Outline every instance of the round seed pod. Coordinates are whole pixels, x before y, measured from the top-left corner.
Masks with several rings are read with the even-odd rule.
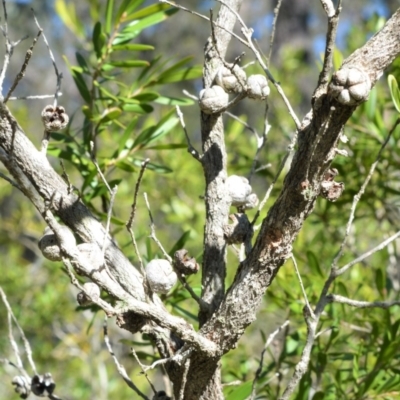
[[[28,382],[27,378],[21,375],[19,376],[15,376],[12,380],[12,385],[16,387],[14,387],[14,391],[19,394],[21,399],[27,399],[31,391],[30,386],[30,382]]]
[[[152,291],[156,293],[166,293],[174,286],[177,281],[177,276],[173,269],[171,264],[168,260],[162,259],[153,259],[147,264],[146,269],[146,274],[148,283]]]
[[[52,261],[61,261],[62,258],[60,248],[56,237],[54,233],[50,227],[46,227],[43,235],[38,244],[41,251],[44,257]],[[60,226],[60,228],[63,238],[69,246],[75,246],[76,242],[75,238],[72,232],[68,227],[64,226]]]
[[[97,244],[93,243],[82,243],[77,246],[77,247],[81,254],[85,257],[87,261],[91,266],[93,270],[96,270],[101,268],[104,264],[105,260],[101,250]]]
[[[201,90],[199,96],[199,104],[200,108],[204,113],[209,114],[214,114],[220,112],[220,110],[227,106],[229,102],[229,95],[224,90],[221,86],[215,85],[214,86]]]
[[[65,128],[69,122],[69,118],[65,111],[64,107],[60,106],[54,107],[51,105],[47,105],[43,110],[41,115],[42,121],[44,125],[46,131],[57,131]]]
[[[252,189],[247,178],[240,176],[232,175],[227,178],[226,183],[228,189],[229,197],[230,195],[232,205],[238,207],[242,206],[246,203],[247,197],[252,193]]]
[[[216,75],[215,82],[224,89],[228,93],[234,92],[235,93],[241,93],[245,89],[246,85],[246,74],[240,66],[236,64],[234,66],[231,64],[227,66],[221,66]]]
[[[185,275],[189,275],[197,273],[200,267],[195,258],[194,257],[190,257],[187,250],[185,249],[180,249],[175,252],[173,261],[173,265],[176,271],[180,273]]]
[[[333,75],[332,80],[329,86],[329,94],[335,98],[341,104],[352,106],[357,105],[367,100],[371,89],[371,84],[369,76],[363,71],[356,67],[344,67],[339,70]]]
[[[77,295],[77,301],[79,305],[83,306],[87,306],[93,304],[93,301],[98,301],[100,297],[100,289],[98,285],[93,282],[88,282],[83,285],[84,291],[79,292]]]
[[[42,375],[37,374],[32,377],[31,386],[32,392],[36,395],[42,397],[47,397],[53,393],[56,386],[56,385],[52,377],[51,373],[46,373]]]
[[[269,95],[270,91],[268,84],[267,78],[263,75],[259,74],[255,74],[248,77],[247,82],[247,94],[249,98],[259,100],[264,100]]]
[[[243,206],[244,209],[249,210],[247,209],[252,209],[258,206],[259,202],[259,200],[257,194],[253,193],[252,193],[246,197],[246,201],[244,205]]]

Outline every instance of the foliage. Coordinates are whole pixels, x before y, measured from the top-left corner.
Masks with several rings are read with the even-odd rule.
[[[125,0],[121,2],[92,0],[88,2],[93,25],[90,35],[78,15],[74,3],[56,0],[59,17],[84,44],[74,60],[65,59],[80,96],[80,106],[75,112],[71,123],[63,133],[53,133],[48,153],[55,159],[65,160],[69,179],[85,203],[98,218],[105,220],[110,203],[110,197],[92,159],[96,159],[109,185],[119,187],[113,208],[112,233],[128,256],[138,263],[124,225],[129,216],[135,185],[142,161],[151,158],[141,190],[148,192],[159,238],[170,253],[184,246],[201,262],[201,238],[204,212],[200,197],[203,193],[203,182],[200,169],[185,151],[187,144],[173,107],[194,105],[192,99],[168,96],[170,84],[200,78],[202,70],[198,65],[192,65],[190,56],[179,60],[155,55],[153,46],[140,42],[142,31],[153,28],[176,12],[163,3],[143,6],[144,0]],[[76,316],[68,291],[68,280],[54,263],[43,262],[33,244],[40,235],[38,216],[23,206],[24,199],[4,184],[1,197],[4,221],[0,233],[0,245],[9,262],[17,266],[5,270],[0,282],[14,304],[21,303],[21,308],[15,308],[17,316],[32,344],[36,363],[52,372],[64,365],[68,374],[54,372],[61,393],[64,387],[74,388],[68,394],[76,398],[89,398],[96,395],[92,376],[107,376],[109,396],[124,399],[131,395],[117,375],[108,355],[97,342],[102,320],[95,311],[82,311]],[[334,399],[397,398],[400,392],[398,345],[398,308],[365,310],[334,304],[327,307],[309,369],[296,394],[296,399]],[[395,63],[387,85],[380,83],[353,116],[345,133],[350,140],[342,145],[350,157],[337,157],[334,164],[346,185],[344,195],[334,204],[321,199],[295,244],[294,251],[310,303],[314,303],[319,295],[331,263],[343,238],[352,201],[400,111],[399,87],[400,69]],[[287,262],[268,291],[255,324],[250,327],[238,349],[223,358],[223,382],[240,381],[239,385],[225,387],[226,399],[241,400],[249,396],[262,349],[268,335],[287,318],[290,323],[267,350],[257,385],[257,399],[278,398],[299,358],[305,341],[306,327],[302,316],[304,301],[292,262]],[[368,250],[400,227],[398,174],[400,161],[397,152],[400,135],[397,131],[385,151],[381,161],[358,207],[350,245],[346,249],[345,262]],[[400,282],[397,268],[399,242],[352,269],[334,285],[334,292],[351,298],[368,301],[399,299]],[[288,120],[283,104],[275,101],[270,112],[271,133],[258,165],[272,164],[256,173],[253,186],[261,198],[271,181],[285,153],[293,127]],[[230,174],[247,175],[251,169],[256,150],[256,140],[241,123],[227,117],[226,139]],[[311,67],[304,62],[301,52],[288,47],[281,68],[273,72],[295,107],[301,107],[302,97],[296,93],[295,83],[284,79],[295,71],[298,77],[309,73]],[[178,286],[164,298],[167,307],[193,324],[197,324],[197,308],[187,291]],[[144,261],[162,254],[149,239],[149,220],[144,203],[141,199],[134,229]],[[138,352],[143,362],[149,363],[157,358],[147,336],[121,340],[124,345],[142,346]],[[359,27],[348,39],[349,51],[363,43],[370,29],[369,24],[361,34]],[[227,283],[232,281],[238,261],[234,250],[228,253],[229,267]],[[134,362],[122,356],[125,365],[137,382]],[[199,277],[189,280],[195,292],[200,293]],[[2,329],[0,348],[7,349],[6,333]],[[382,21],[372,18],[373,32]],[[279,190],[279,183],[267,205],[271,204]],[[22,246],[9,246],[10,240],[22,242]],[[188,125],[194,132],[197,122],[191,121]],[[75,358],[65,356],[75,352],[80,354]],[[75,321],[82,316],[81,326]],[[32,310],[23,309],[28,303]],[[140,385],[146,389],[144,378]],[[4,310],[0,309],[4,321]]]

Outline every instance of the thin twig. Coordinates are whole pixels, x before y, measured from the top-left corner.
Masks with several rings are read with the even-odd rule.
[[[145,394],[141,392],[129,377],[123,365],[119,363],[119,362],[113,350],[109,339],[107,325],[107,317],[105,317],[103,327],[104,337],[104,341],[109,352],[112,357],[117,368],[118,373],[119,373],[128,386],[129,387],[139,395],[142,399],[149,400],[149,399]]]
[[[142,373],[145,377],[153,391],[154,394],[158,393],[155,387],[149,378],[147,372],[145,371],[145,367],[141,362],[134,349],[135,348],[131,348],[132,355],[133,355],[140,367],[142,371]]]
[[[91,159],[97,170],[97,171],[100,176],[110,195],[110,202],[108,207],[107,216],[107,220],[105,232],[103,241],[102,252],[104,256],[105,251],[107,240],[109,233],[110,224],[111,218],[113,205],[118,187],[116,185],[112,190],[109,185],[96,159],[94,149],[94,144],[91,140],[90,145],[90,153]]]
[[[282,0],[278,0],[278,2],[275,8],[274,9],[274,19],[273,19],[271,35],[270,40],[269,51],[268,55],[266,59],[266,65],[269,66],[272,54],[273,47],[275,36],[276,25],[279,14],[280,9],[282,2]]]
[[[268,188],[266,193],[263,199],[260,203],[258,207],[257,211],[251,223],[253,226],[260,215],[261,211],[264,207],[269,198],[270,195],[284,168],[287,161],[294,151],[297,140],[298,134],[298,130],[296,130],[288,147],[287,151],[280,164],[277,172],[273,180]]]
[[[13,180],[2,173],[0,171],[0,178],[2,178],[8,182],[13,186],[18,189],[22,191],[21,187],[14,181]]]
[[[107,239],[110,227],[113,206],[118,188],[117,184],[111,191],[110,197],[110,201],[108,207],[107,218],[105,232],[103,240],[102,253],[104,256],[105,252],[107,243]]]
[[[337,277],[341,275],[346,272],[349,268],[369,257],[375,253],[385,248],[388,244],[392,242],[399,237],[400,237],[400,231],[398,231],[398,232],[379,244],[379,245],[361,255],[344,266],[338,269],[333,273],[334,277]]]
[[[255,155],[253,159],[252,165],[248,179],[250,184],[254,174],[256,171],[256,166],[258,162],[260,152],[261,152],[267,141],[267,137],[271,127],[268,122],[268,113],[269,107],[268,102],[267,100],[266,104],[264,116],[264,129],[263,134],[260,138],[257,134],[257,149]]]
[[[291,258],[294,265],[297,277],[299,281],[302,293],[306,303],[306,307],[308,308],[308,311],[312,318],[315,319],[315,316],[309,303],[308,299],[302,280],[298,267],[297,263],[292,253]]]
[[[285,322],[269,335],[264,345],[264,347],[261,353],[259,365],[256,371],[252,386],[252,391],[251,395],[250,400],[254,400],[256,395],[256,383],[258,380],[262,371],[264,359],[264,356],[266,351],[275,338],[285,327],[289,325],[290,321],[286,320]]]
[[[53,105],[54,109],[57,106],[58,98],[61,92],[60,92],[63,75],[64,74],[60,73],[57,67],[54,56],[52,52],[44,32],[43,33],[43,39],[48,49],[50,58],[52,62],[55,72],[57,80],[56,85],[56,90],[54,94],[54,100]],[[34,12],[33,7],[31,10],[33,14],[34,19],[37,26],[42,32],[43,30],[38,21]]]
[[[268,78],[274,85],[281,96],[287,108],[289,113],[296,125],[297,130],[300,130],[301,124],[294,111],[290,103],[282,89],[279,82],[275,80],[266,64],[261,56],[260,52],[256,48],[252,39],[253,30],[248,28],[240,16],[239,13],[223,0],[216,0],[228,8],[236,17],[242,26],[242,33],[246,40],[246,45],[252,50],[256,57],[259,63],[268,77]]]
[[[28,361],[34,373],[37,374],[36,366],[33,360],[32,351],[29,342],[26,337],[23,330],[13,312],[5,294],[1,286],[0,289],[0,295],[5,306],[7,311],[8,319],[9,334],[10,344],[12,345],[17,361],[17,367],[24,371],[22,360],[19,353],[18,347],[13,336],[12,329],[12,325],[11,320],[13,321],[19,332],[21,336]]]
[[[337,269],[337,264],[343,254],[345,245],[346,245],[348,239],[355,215],[356,208],[361,198],[364,193],[367,186],[381,158],[383,152],[392,135],[396,128],[400,123],[400,118],[398,118],[392,128],[389,132],[378,153],[375,162],[371,166],[368,174],[358,193],[354,196],[349,217],[346,227],[345,234],[344,238],[340,246],[339,250],[332,263],[331,268],[333,270]]]
[[[9,97],[8,101],[21,100],[36,100],[41,99],[54,98],[54,94],[50,94],[52,95],[40,95],[22,96],[15,96]],[[62,92],[58,92],[58,96],[62,96]]]
[[[333,67],[333,59],[337,28],[339,21],[339,17],[341,10],[341,5],[342,1],[339,0],[336,12],[333,4],[331,0],[320,0],[326,13],[328,17],[328,26],[327,33],[323,66],[319,76],[317,87],[315,93],[319,92],[323,93],[326,91],[326,87],[329,81],[330,74]]]
[[[34,39],[32,44],[25,54],[25,59],[23,64],[21,67],[20,71],[16,76],[3,102],[6,103],[9,99],[11,95],[19,83],[25,75],[27,67],[31,58],[33,53],[33,49],[38,40],[42,32],[43,31],[39,30],[36,37]]]
[[[184,400],[184,392],[187,380],[187,377],[190,365],[190,359],[188,358],[185,362],[184,366],[183,377],[182,375],[181,385],[179,393],[179,397],[178,400]]]
[[[165,3],[170,5],[173,7],[177,8],[208,21],[211,19],[206,16],[193,11],[178,4],[168,0],[159,0],[160,3]],[[214,26],[221,29],[230,34],[238,40],[243,44],[247,46],[248,46],[246,42],[239,36],[233,32],[218,24],[214,21],[211,21],[213,25]]]
[[[183,116],[183,114],[181,111],[179,106],[176,106],[176,112],[178,117],[180,121],[180,123],[184,131],[186,138],[188,146],[188,147],[187,151],[197,160],[201,162],[202,158],[202,157],[196,149],[192,146],[186,127]]]
[[[155,228],[154,220],[151,212],[150,205],[148,200],[147,193],[143,193],[150,220],[150,226],[151,232],[150,237],[157,245],[166,259],[173,265],[173,261],[170,255],[166,251],[157,237],[156,233]],[[197,295],[187,282],[185,277],[178,273],[178,278],[184,287],[189,292],[192,297],[199,305],[205,309],[209,309],[209,304],[205,302]]]
[[[348,305],[353,307],[360,308],[381,308],[386,309],[391,307],[400,305],[400,300],[392,301],[379,301],[371,302],[354,300],[343,296],[334,294],[329,294],[327,298],[329,302],[334,302]]]
[[[136,238],[132,229],[132,227],[136,213],[137,202],[137,198],[139,190],[143,177],[146,168],[151,159],[147,158],[142,162],[141,167],[137,181],[135,187],[133,202],[131,206],[131,211],[129,219],[127,223],[126,222],[126,227],[131,237],[132,242],[137,256],[139,261],[142,274],[145,276],[145,272],[142,258],[141,257],[137,243]]]
[[[155,228],[154,220],[151,211],[147,195],[147,193],[143,193],[150,220],[150,225],[151,233],[150,237],[157,245],[163,254],[166,259],[172,264],[172,259],[166,251],[159,240],[158,239],[156,235]]]

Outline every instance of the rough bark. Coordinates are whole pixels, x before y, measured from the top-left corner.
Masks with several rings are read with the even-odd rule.
[[[199,319],[201,326],[219,305],[223,298],[225,290],[224,283],[226,272],[225,258],[226,254],[226,242],[223,229],[228,221],[230,202],[225,183],[227,177],[226,164],[227,159],[224,136],[224,129],[222,115],[211,115],[201,112],[201,127],[203,154],[202,163],[206,185],[205,192],[206,218],[204,232],[204,247],[202,273],[202,299],[211,306],[207,310],[200,310]],[[236,16],[226,6],[221,6],[216,22],[217,26],[223,26],[226,30],[214,27],[214,37],[209,38],[205,47],[205,58],[203,76],[203,83],[205,88],[212,86],[216,73],[221,66],[232,36],[225,30],[232,31],[236,21]],[[227,2],[233,10],[239,11],[241,0],[231,0]]]
[[[325,172],[330,165],[335,155],[335,149],[344,126],[356,108],[340,104],[326,92],[320,93],[314,104],[313,116],[310,123],[305,125],[299,133],[298,147],[290,169],[285,179],[281,193],[264,220],[253,250],[244,262],[239,267],[235,279],[219,309],[201,331],[206,336],[219,344],[221,351],[226,352],[235,347],[244,330],[255,318],[256,311],[266,290],[287,258],[291,255],[292,245],[304,222],[313,210]],[[343,67],[355,66],[367,73],[373,86],[385,70],[400,53],[400,8],[385,25],[385,26],[362,47],[347,58],[343,63]],[[308,180],[311,195],[305,196],[303,187]]]

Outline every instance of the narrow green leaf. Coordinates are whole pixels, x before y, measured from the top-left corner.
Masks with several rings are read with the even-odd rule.
[[[119,145],[118,154],[125,148],[125,145],[128,140],[132,135],[134,129],[138,120],[138,117],[134,117],[125,129],[119,141]]]
[[[171,15],[172,15],[178,11],[170,8],[166,11],[162,11],[153,13],[155,9],[161,5],[157,4],[158,5],[153,5],[148,7],[148,9],[152,9],[150,13],[145,13],[143,8],[140,13],[144,15],[139,19],[135,17],[132,17],[132,15],[128,16],[127,20],[131,20],[136,19],[130,23],[124,30],[129,31],[135,31],[138,33],[149,27],[159,23],[167,19]],[[149,16],[143,16],[146,14]]]
[[[152,126],[142,131],[141,133],[135,140],[133,147],[137,147],[138,146],[143,147],[150,142],[160,138],[167,134],[178,122],[180,120],[174,116],[175,110],[172,110],[162,118],[157,125]]]
[[[182,249],[185,245],[190,236],[191,232],[191,230],[187,230],[189,231],[185,231],[171,249],[168,254],[172,257],[176,251]]]
[[[100,22],[98,20],[95,25],[93,30],[92,39],[97,58],[101,58],[103,51],[103,47],[106,41],[105,35],[102,31],[102,26]]]
[[[110,61],[109,64],[115,67],[126,68],[145,67],[149,66],[149,62],[144,60],[122,60],[120,61]]]
[[[166,4],[153,4],[138,11],[134,13],[129,14],[125,20],[126,21],[136,20],[143,19],[143,18],[157,14],[162,14],[163,11],[168,10],[170,11],[170,15],[178,11],[177,9],[173,9],[170,5]]]
[[[397,80],[394,76],[390,74],[388,77],[388,83],[390,90],[393,103],[398,113],[400,113],[400,92]]]
[[[145,114],[149,113],[153,111],[153,107],[147,104],[124,104],[122,107],[123,110],[126,111],[135,113],[140,114]]]
[[[75,67],[72,67],[71,70],[72,75],[79,92],[84,100],[89,104],[91,100],[91,96],[88,88],[84,79],[82,75],[82,72],[79,72],[79,68]]]
[[[198,66],[194,66],[182,69],[178,71],[172,72],[167,74],[163,73],[157,78],[151,81],[148,86],[161,84],[172,83],[187,80],[197,79],[201,77],[203,69],[201,65],[196,65]]]
[[[115,163],[115,167],[127,172],[135,172],[137,169],[137,167],[131,163],[128,162],[123,160],[121,160]]]
[[[136,100],[140,103],[145,102],[150,102],[156,100],[159,96],[160,95],[156,92],[151,91],[147,92],[143,92],[131,98]]]
[[[107,1],[106,14],[106,21],[105,30],[107,33],[111,33],[112,27],[112,20],[114,4],[114,0],[109,0]]]
[[[384,293],[386,286],[386,280],[383,273],[381,269],[380,268],[375,271],[375,281],[377,289],[382,298],[384,297]]]
[[[179,98],[173,97],[159,96],[155,101],[156,103],[164,105],[175,106],[187,106],[195,104],[193,103],[195,102],[191,99],[187,98]]]
[[[122,111],[120,108],[116,107],[112,107],[104,111],[99,122],[100,123],[106,123],[118,118],[122,113]]]
[[[142,4],[145,0],[123,0],[117,12],[116,17],[116,22],[119,23],[122,17],[124,13],[126,16],[132,11]]]
[[[68,2],[67,4],[65,0],[56,0],[55,5],[56,12],[67,28],[71,30],[77,37],[81,38],[85,38],[85,28],[81,20],[77,16],[74,2]]]
[[[129,43],[125,44],[113,45],[112,48],[115,51],[121,50],[132,51],[143,51],[154,50],[154,46],[142,44],[136,44],[134,43],[130,44]]]
[[[77,61],[82,70],[83,74],[84,73],[90,74],[90,70],[88,65],[86,61],[82,55],[78,52],[75,53]]]
[[[322,277],[324,277],[324,275],[320,267],[319,261],[317,257],[313,252],[309,251],[306,252],[307,256],[308,264],[312,272],[316,273]]]

